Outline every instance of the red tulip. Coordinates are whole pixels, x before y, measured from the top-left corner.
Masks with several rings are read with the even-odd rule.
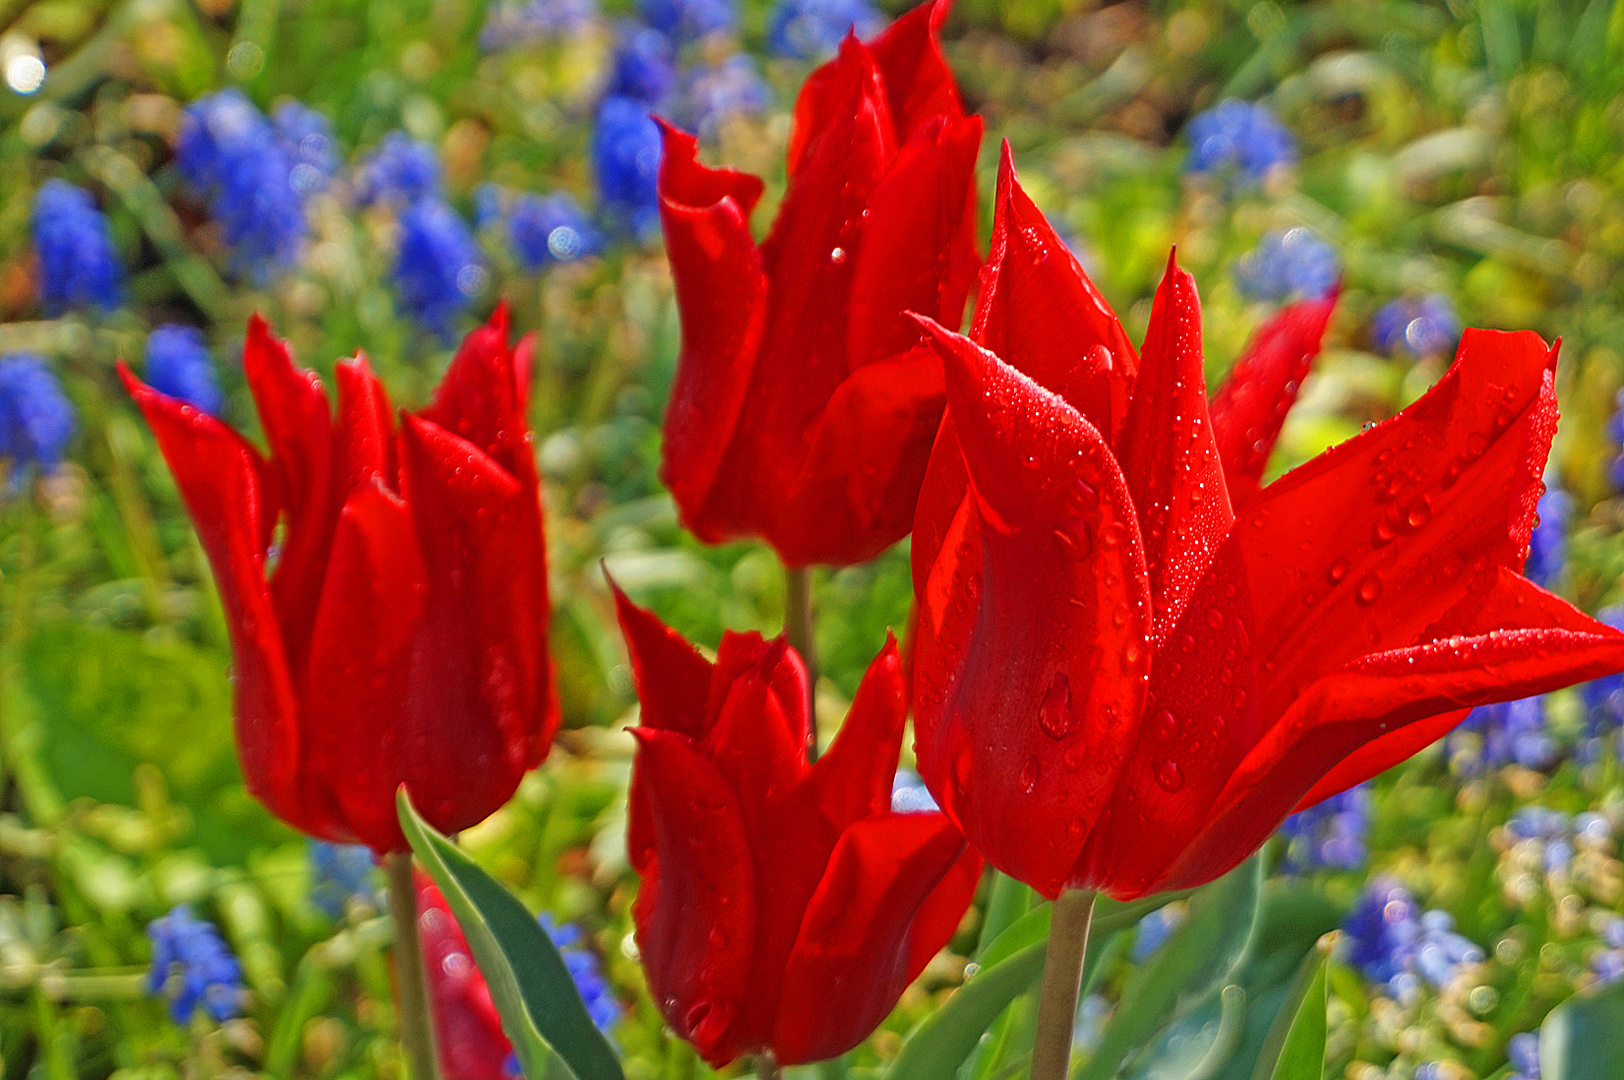
[[[1288,814],[1370,777],[1444,734],[1474,705],[1532,695],[1624,668],[1624,637],[1520,576],[1556,416],[1554,350],[1532,333],[1466,332],[1453,368],[1419,402],[1284,476],[1233,512],[1225,475],[1254,475],[1261,463],[1222,459],[1220,449],[1273,438],[1276,391],[1232,392],[1209,419],[1194,280],[1169,262],[1137,365],[1115,320],[1018,186],[1005,160],[992,253],[975,325],[987,349],[938,327],[930,331],[946,367],[947,412],[915,523],[915,721],[920,772],[945,811],[991,863],[1052,897],[1066,887],[1098,888],[1122,899],[1209,882],[1254,852]]]
[[[630,802],[628,851],[643,881],[633,910],[642,962],[655,1000],[672,1028],[718,1068],[744,1053],[771,1051],[785,1065],[834,1057],[857,1045],[886,1017],[907,985],[952,935],[973,896],[982,864],[940,813],[891,813],[890,798],[906,712],[905,688],[896,644],[890,640],[863,678],[845,724],[826,754],[808,766],[807,670],[782,638],[768,643],[755,634],[724,634],[714,665],[646,610],[639,609],[616,590],[621,627],[627,640],[642,708]]]
[[[981,137],[981,119],[966,116],[934,35],[949,4],[941,0],[918,7],[867,44],[848,36],[838,56],[810,75],[798,99],[789,154],[789,185],[770,235],[758,248],[748,222],[763,189],[759,178],[698,164],[694,138],[667,127],[659,185],[662,218],[681,316],[683,345],[665,421],[662,477],[673,493],[685,525],[708,543],[754,535],[766,539],[790,565],[863,562],[904,536],[942,408],[941,366],[903,311],[921,311],[956,327],[976,268],[974,165]]]
[[[384,390],[361,356],[337,365],[339,400],[336,422],[318,377],[295,366],[286,348],[256,315],[249,323],[243,363],[271,451],[269,458],[208,414],[146,387],[121,366],[121,375],[155,432],[215,571],[233,642],[237,748],[249,790],[287,823],[331,842],[364,842],[380,853],[407,849],[395,815],[395,790],[404,782],[427,820],[446,833],[476,825],[510,797],[523,773],[541,762],[557,724],[546,638],[548,603],[541,511],[525,408],[526,390],[514,373],[531,346],[508,347],[506,311],[466,337],[429,408],[393,423]]]
[[[501,1027],[501,1021],[487,983],[473,961],[467,941],[439,889],[427,874],[414,869],[418,925],[433,1014],[436,1045],[442,1076],[447,1080],[511,1080],[505,1066],[513,1051]]]

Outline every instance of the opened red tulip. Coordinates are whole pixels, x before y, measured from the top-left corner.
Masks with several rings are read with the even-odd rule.
[[[950,5],[942,0],[911,11],[867,44],[848,36],[837,57],[810,75],[798,98],[789,155],[789,184],[770,235],[758,248],[748,222],[763,189],[757,177],[699,165],[694,138],[667,127],[659,185],[662,218],[681,316],[682,350],[665,420],[662,477],[673,493],[684,524],[708,543],[755,536],[773,545],[788,565],[863,562],[904,536],[942,408],[941,365],[903,312],[918,310],[957,327],[976,268],[974,166],[982,133],[979,117],[966,117],[934,35]]]
[[[616,598],[642,707],[627,834],[631,863],[643,879],[633,911],[639,948],[652,995],[671,1027],[718,1068],[742,1054],[771,1051],[783,1065],[839,1056],[869,1035],[932,956],[951,938],[973,896],[982,863],[940,813],[892,813],[890,799],[907,709],[898,649],[890,640],[865,674],[843,727],[825,755],[807,765],[807,675],[799,656],[780,639],[767,643],[758,634],[724,634],[714,665],[647,611],[635,607],[617,589]]]
[[[1053,897],[1066,887],[1098,888],[1122,899],[1209,882],[1254,852],[1289,813],[1366,779],[1442,736],[1474,705],[1537,694],[1624,667],[1624,637],[1520,576],[1556,416],[1553,349],[1532,333],[1466,332],[1454,365],[1417,403],[1282,477],[1233,511],[1226,476],[1255,477],[1278,425],[1272,420],[1295,362],[1260,361],[1239,374],[1257,382],[1210,416],[1204,387],[1198,302],[1193,280],[1171,263],[1156,295],[1142,354],[1137,361],[1110,313],[1019,188],[1007,161],[1000,183],[995,242],[974,326],[984,346],[936,327],[931,336],[945,363],[948,407],[915,525],[915,720],[920,771],[944,810],[991,863]]]
[[[365,843],[380,853],[407,849],[395,812],[395,791],[404,782],[425,819],[451,833],[478,823],[509,799],[523,773],[541,762],[557,723],[546,637],[548,598],[539,490],[524,411],[527,391],[516,371],[527,364],[528,341],[510,349],[506,311],[499,310],[489,324],[467,335],[429,408],[393,419],[383,388],[361,357],[339,363],[336,421],[318,377],[295,366],[285,346],[256,315],[248,327],[243,363],[270,449],[269,458],[213,417],[121,374],[158,438],[215,572],[232,637],[237,748],[249,790],[287,823],[328,841]]]

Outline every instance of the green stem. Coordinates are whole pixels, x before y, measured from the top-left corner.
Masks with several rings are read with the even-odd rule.
[[[412,1080],[440,1080],[426,973],[419,935],[411,853],[405,852],[388,854],[384,859],[388,883],[389,904],[395,927],[395,978],[402,1043],[409,1061]]]
[[[1066,1080],[1069,1073],[1072,1038],[1086,946],[1096,895],[1093,890],[1067,889],[1054,901],[1039,1000],[1030,1080]]]
[[[785,633],[791,646],[798,652],[807,669],[808,685],[809,756],[813,761],[818,757],[819,745],[815,704],[816,698],[817,662],[813,637],[813,617],[810,568],[805,566],[785,566]]]
[[[758,1080],[782,1080],[783,1073],[772,1051],[764,1051],[756,1057],[756,1072]]]

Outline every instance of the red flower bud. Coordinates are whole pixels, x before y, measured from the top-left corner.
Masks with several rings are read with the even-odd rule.
[[[558,721],[546,643],[548,597],[538,484],[524,411],[528,389],[516,377],[516,352],[507,345],[507,313],[501,310],[464,340],[431,406],[394,424],[383,388],[360,355],[337,366],[339,401],[336,421],[318,377],[295,366],[286,348],[256,315],[249,323],[243,363],[271,452],[268,458],[215,418],[141,384],[122,364],[120,374],[153,428],[215,571],[233,642],[237,748],[249,790],[287,823],[324,840],[365,843],[380,853],[406,849],[395,813],[395,790],[404,782],[426,820],[447,833],[482,821],[510,797],[523,773],[541,762]]]
[[[979,117],[966,117],[934,36],[949,3],[937,0],[907,14],[868,44],[848,36],[838,56],[810,75],[798,99],[789,156],[790,182],[771,233],[758,248],[748,223],[763,186],[756,177],[699,165],[694,138],[667,127],[659,185],[662,218],[682,322],[683,346],[665,420],[662,476],[675,498],[685,525],[708,543],[752,535],[767,540],[788,564],[863,562],[908,533],[914,501],[942,408],[941,365],[903,311],[923,311],[956,327],[976,269],[974,166],[982,133]]]
[[[896,642],[890,640],[866,673],[840,734],[816,764],[807,764],[807,675],[800,658],[782,639],[766,643],[757,634],[724,634],[714,665],[648,612],[615,590],[642,708],[630,802],[628,852],[643,881],[633,910],[639,948],[653,998],[672,1027],[717,1068],[744,1053],[771,1051],[784,1064],[836,1057],[862,1041],[890,1012],[901,993],[952,935],[974,894],[982,863],[940,813],[892,813],[889,805],[907,705]]]
[[[1520,576],[1556,417],[1555,351],[1532,333],[1466,332],[1454,365],[1418,402],[1233,505],[1229,485],[1252,487],[1330,310],[1328,301],[1288,312],[1264,333],[1212,410],[1206,400],[1195,282],[1170,262],[1155,299],[1142,356],[1136,358],[1109,310],[1018,186],[1006,151],[992,248],[972,341],[924,321],[944,362],[948,406],[918,507],[912,560],[918,609],[913,671],[918,768],[944,810],[992,864],[1052,897],[1067,886],[1098,888],[1124,899],[1215,879],[1257,849],[1288,814],[1363,781],[1440,737],[1476,705],[1533,695],[1624,668],[1624,637]]]

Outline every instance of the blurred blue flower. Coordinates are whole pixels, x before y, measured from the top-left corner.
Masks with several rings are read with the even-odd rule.
[[[1545,769],[1554,764],[1559,756],[1559,747],[1547,728],[1544,695],[1480,706],[1473,709],[1461,724],[1447,736],[1446,747],[1450,760],[1462,774],[1471,776],[1512,764],[1532,769]]]
[[[1446,912],[1439,910],[1429,910],[1420,917],[1421,931],[1414,954],[1415,969],[1437,989],[1441,989],[1451,983],[1464,966],[1480,963],[1485,959],[1484,951],[1474,943],[1454,930],[1454,919]]]
[[[339,167],[339,155],[330,120],[322,113],[294,100],[285,100],[273,110],[272,121],[276,130],[292,149],[295,163],[292,175],[293,186],[301,195],[308,196],[325,189]]]
[[[1581,685],[1580,692],[1586,710],[1585,725],[1587,738],[1594,739],[1606,735],[1624,725],[1624,673],[1601,677]],[[1624,604],[1615,604],[1596,611],[1595,618],[1617,629],[1624,630]]]
[[[765,112],[771,101],[771,90],[761,76],[755,59],[746,53],[735,53],[717,65],[693,68],[684,74],[673,115],[680,125],[707,138],[713,137],[727,120],[736,116],[756,116]]]
[[[324,184],[315,165],[300,158],[301,148],[273,124],[235,87],[193,101],[186,109],[176,147],[177,167],[185,183],[208,203],[210,216],[219,223],[235,269],[262,281],[277,269],[294,263],[308,230],[303,199]],[[289,114],[289,128],[303,139],[310,135],[311,118]]]
[[[1317,299],[1326,295],[1335,287],[1340,275],[1339,259],[1334,249],[1309,229],[1298,227],[1267,234],[1256,248],[1244,255],[1235,265],[1235,276],[1242,293],[1251,298],[1270,301],[1281,301],[1291,298]]]
[[[894,776],[891,803],[891,810],[896,813],[915,813],[939,811],[939,807],[918,774],[908,769],[898,769]]]
[[[659,229],[657,183],[662,148],[659,130],[651,118],[646,104],[628,97],[612,96],[604,99],[599,106],[592,138],[592,157],[597,184],[606,219],[615,227],[646,241],[657,235]]]
[[[1282,866],[1287,872],[1298,873],[1321,867],[1356,869],[1364,865],[1367,855],[1366,839],[1370,826],[1372,803],[1368,781],[1292,815],[1281,826],[1281,833],[1288,843]]]
[[[353,898],[374,906],[378,905],[378,891],[374,880],[376,864],[373,854],[366,845],[342,845],[311,839],[309,849],[309,856],[312,874],[311,901],[317,909],[334,918],[342,916]]]
[[[604,976],[599,959],[583,942],[579,927],[573,924],[557,925],[549,913],[541,913],[539,920],[554,945],[559,951],[593,1022],[603,1033],[608,1033],[619,1020],[623,1012],[621,1004]]]
[[[1417,990],[1411,970],[1421,931],[1419,909],[1407,889],[1393,878],[1383,876],[1372,881],[1348,915],[1342,926],[1344,959],[1370,982],[1387,985],[1396,999],[1403,1000]]]
[[[436,198],[423,198],[411,204],[400,214],[400,245],[394,272],[405,310],[447,342],[455,336],[455,320],[485,288],[487,277],[482,254],[467,224],[448,204]]]
[[[566,262],[600,253],[605,245],[603,235],[572,196],[562,191],[543,196],[529,193],[516,195],[507,214],[508,235],[522,265],[528,270],[534,271],[555,263]]]
[[[1135,964],[1143,963],[1164,944],[1187,918],[1187,909],[1181,904],[1166,904],[1143,917],[1137,924],[1135,938],[1130,955]]]
[[[1524,575],[1543,587],[1551,587],[1561,574],[1566,557],[1566,537],[1574,506],[1572,497],[1553,481],[1538,500],[1536,511],[1538,523],[1531,532],[1529,556],[1524,568]]]
[[[153,957],[147,984],[149,994],[167,996],[171,1018],[178,1024],[186,1025],[200,1005],[218,1022],[240,1015],[243,992],[240,968],[237,960],[212,923],[197,918],[182,904],[168,913],[150,923],[147,932],[152,945]]]
[[[1600,934],[1603,949],[1591,958],[1590,967],[1600,985],[1610,985],[1624,981],[1624,916],[1613,913],[1604,914]]]
[[[500,51],[535,42],[554,39],[579,33],[591,24],[599,11],[594,0],[508,0],[489,7],[480,35],[480,47],[487,52]]]
[[[1448,354],[1453,351],[1461,335],[1461,326],[1450,301],[1443,295],[1434,293],[1420,298],[1402,298],[1393,300],[1379,308],[1372,320],[1372,338],[1378,350],[1391,355],[1403,352],[1415,358]]]
[[[441,166],[435,149],[428,144],[414,139],[402,131],[393,131],[386,134],[378,146],[358,167],[355,179],[355,195],[358,205],[366,206],[381,202],[399,207],[409,205],[421,199],[440,196],[441,187]]]
[[[76,428],[75,414],[58,381],[42,357],[31,354],[15,354],[0,358],[0,459],[9,462],[10,486],[14,491],[26,473],[35,468],[48,471],[58,464]]]
[[[218,416],[225,402],[202,331],[194,327],[175,324],[163,324],[153,330],[148,336],[144,377],[149,386],[169,396],[186,402],[211,415]]]
[[[1227,98],[1213,108],[1198,114],[1190,120],[1188,128],[1191,150],[1188,167],[1191,172],[1200,173],[1235,170],[1244,181],[1260,182],[1276,166],[1295,161],[1297,154],[1294,136],[1279,121],[1267,105]]]
[[[606,99],[625,98],[641,104],[645,112],[662,104],[674,89],[677,81],[675,54],[671,41],[659,31],[632,23],[624,23],[616,47],[605,92]]]
[[[106,310],[118,307],[122,298],[122,275],[106,217],[100,212],[89,192],[60,179],[50,179],[36,193],[32,216],[32,234],[39,262],[39,292],[46,314],[55,316],[72,307],[91,306]]]
[[[639,11],[643,19],[652,27],[677,42],[690,42],[714,33],[734,30],[738,24],[739,12],[736,0],[639,0]]]
[[[1604,429],[1608,437],[1615,446],[1624,447],[1624,389],[1615,394],[1614,409],[1606,423]],[[1609,464],[1608,476],[1614,491],[1618,493],[1624,493],[1624,452],[1620,452]]]
[[[1506,1050],[1508,1062],[1514,1070],[1504,1080],[1541,1080],[1541,1069],[1539,1059],[1540,1038],[1537,1032],[1524,1032],[1512,1036],[1508,1042]]]
[[[768,33],[768,47],[773,54],[807,60],[820,59],[835,52],[848,31],[854,30],[859,37],[866,38],[877,32],[884,24],[884,15],[868,0],[779,0],[772,13]]]

